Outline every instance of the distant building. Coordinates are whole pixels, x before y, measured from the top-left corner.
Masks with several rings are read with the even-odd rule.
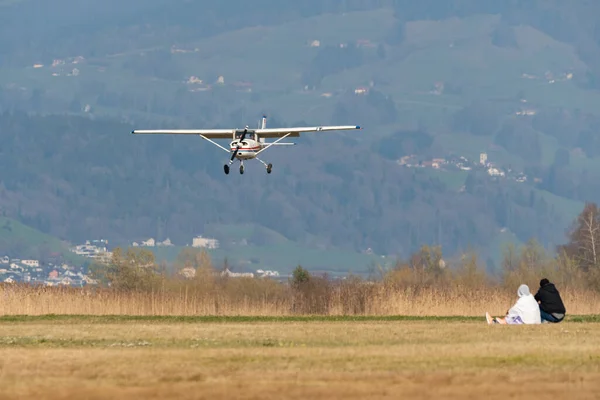
[[[204,238],[201,236],[196,236],[198,237],[193,238],[192,245],[192,247],[199,248],[204,248],[215,249],[219,247],[219,241],[215,239],[209,238]]]
[[[536,110],[530,109],[524,109],[520,111],[518,111],[517,110],[516,115],[531,116],[536,115]]]
[[[65,277],[61,279],[59,283],[61,285],[67,286],[71,286],[73,282],[73,280],[72,279],[68,277]]]
[[[254,278],[254,274],[252,273],[235,273],[228,270],[230,269],[227,269],[221,273],[221,276],[236,277],[245,277]]]
[[[196,275],[196,271],[195,269],[190,267],[188,267],[181,269],[179,272],[180,275],[187,279],[191,279],[195,277]]]
[[[486,165],[487,161],[487,153],[481,153],[480,156],[480,164],[482,165]]]
[[[145,241],[142,241],[142,242],[141,246],[148,247],[154,247],[156,244],[155,239],[151,238]]]
[[[170,239],[168,237],[167,239],[161,242],[157,242],[156,245],[157,246],[163,246],[168,247],[173,246],[173,245]]]
[[[78,245],[70,249],[70,251],[76,254],[81,256],[98,260],[102,262],[109,260],[112,255],[112,253],[108,251],[107,247],[108,243],[107,240],[101,239],[99,240],[95,240],[89,241],[88,239],[84,245]]]
[[[496,168],[489,168],[488,170],[488,174],[491,176],[505,176],[505,173],[502,171]]]
[[[39,267],[39,261],[37,260],[22,260],[22,264],[27,266],[30,267]]]
[[[278,271],[266,270],[264,270],[260,269],[256,271],[257,275],[258,275],[262,278],[269,277],[277,277],[280,275]]]
[[[188,79],[187,84],[202,84],[203,82],[204,81],[195,76],[192,76]]]

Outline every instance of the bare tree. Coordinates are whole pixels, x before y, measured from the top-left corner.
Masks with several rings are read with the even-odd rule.
[[[571,233],[569,243],[561,247],[559,250],[564,250],[564,252],[578,263],[579,267],[586,271],[599,267],[600,249],[600,212],[596,204],[592,203],[587,203],[584,209],[577,219],[574,228]]]

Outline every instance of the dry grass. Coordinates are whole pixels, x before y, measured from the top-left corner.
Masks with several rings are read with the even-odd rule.
[[[299,314],[347,315],[482,316],[487,311],[493,314],[502,314],[516,302],[516,291],[494,287],[471,288],[456,286],[448,288],[399,288],[379,283],[371,285],[361,284],[333,287],[322,293],[317,291],[309,298],[295,293],[283,285],[274,293],[262,288],[257,288],[252,283],[249,291],[236,281],[233,288],[225,286],[219,290],[203,291],[188,289],[148,292],[119,292],[106,289],[85,289],[8,285],[0,286],[0,315],[42,315],[46,314],[89,315],[225,315],[278,316]],[[567,289],[562,294],[569,315],[585,315],[597,313],[600,308],[600,296],[597,292]]]
[[[569,315],[587,315],[597,313],[600,308],[600,293],[593,277],[600,273],[586,273],[568,258],[550,258],[534,243],[525,247],[519,254],[509,249],[504,260],[502,277],[493,279],[485,274],[474,255],[465,255],[454,268],[440,268],[441,249],[425,247],[407,263],[400,263],[390,271],[383,273],[379,281],[371,282],[350,276],[346,280],[336,281],[311,275],[300,268],[294,271],[292,285],[267,279],[237,278],[221,278],[205,252],[184,254],[187,258],[181,264],[195,270],[195,277],[189,281],[148,266],[152,264],[152,254],[144,250],[115,251],[110,265],[98,266],[97,273],[112,283],[111,289],[101,288],[36,287],[8,284],[0,285],[0,315],[42,315],[46,314],[171,316],[210,315],[280,316],[293,315],[367,315],[372,316],[395,315],[424,316],[483,316],[486,311],[496,315],[503,315],[516,301],[518,287],[522,282],[528,284],[532,292],[536,291],[541,277],[547,277],[556,283],[561,293]]]
[[[373,322],[193,323],[135,322],[110,323],[79,320],[0,322],[0,399],[118,398],[139,399],[200,399],[363,398],[529,398],[541,385],[551,392],[554,399],[573,398],[593,398],[600,388],[600,324],[566,322],[558,325],[520,326],[489,326],[482,322],[409,322]]]

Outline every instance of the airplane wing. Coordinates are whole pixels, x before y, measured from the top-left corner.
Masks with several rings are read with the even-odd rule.
[[[201,135],[211,139],[231,139],[236,131],[235,129],[177,129],[175,130],[134,130],[130,133],[135,134],[159,134],[182,135]]]
[[[291,134],[287,137],[299,137],[300,133],[317,132],[321,132],[341,130],[354,130],[361,129],[361,126],[352,125],[350,126],[326,126],[304,127],[280,128],[272,128],[258,129],[252,130],[262,138],[280,138],[288,134]]]
[[[340,130],[352,130],[361,129],[361,126],[351,125],[346,126],[326,126],[304,127],[280,128],[248,129],[248,132],[253,132],[257,134],[262,138],[280,138],[290,133],[289,137],[299,137],[300,133],[333,131]],[[133,130],[131,134],[169,134],[176,135],[180,134],[185,135],[201,135],[207,138],[214,139],[231,139],[234,133],[244,131],[240,129],[179,129],[175,130]]]

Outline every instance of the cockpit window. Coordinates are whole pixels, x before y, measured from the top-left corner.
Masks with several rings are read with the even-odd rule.
[[[255,134],[252,132],[247,132],[245,136],[245,139],[249,139],[254,140],[255,138]],[[243,133],[244,132],[236,132],[236,139],[240,139]]]

